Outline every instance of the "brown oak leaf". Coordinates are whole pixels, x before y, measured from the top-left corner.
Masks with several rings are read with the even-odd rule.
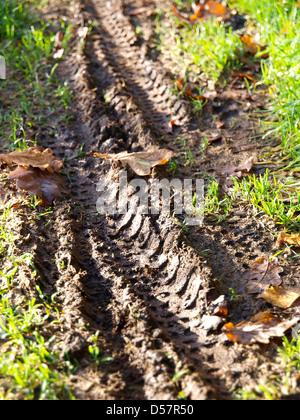
[[[267,302],[273,305],[274,306],[279,307],[283,309],[287,309],[293,306],[296,301],[300,298],[300,296],[298,293],[290,291],[284,289],[279,286],[271,286],[270,288],[266,289],[260,297],[264,299]]]
[[[42,205],[48,205],[52,204],[55,199],[62,199],[62,192],[66,192],[65,191],[61,184],[62,181],[60,176],[57,174],[42,170],[38,168],[27,168],[19,166],[15,170],[8,175],[8,180],[16,180],[16,187],[28,191],[31,195],[35,195],[42,200]]]
[[[268,313],[259,313],[248,321],[244,321],[235,326],[231,323],[226,324],[223,328],[228,340],[235,343],[239,343],[247,345],[255,342],[259,342],[264,344],[268,344],[271,338],[284,336],[285,332],[300,321],[300,317],[297,316],[290,320],[284,321],[283,322],[273,317]]]
[[[1,160],[9,165],[13,165],[14,164],[19,166],[39,168],[40,169],[49,171],[50,173],[59,172],[63,165],[63,161],[53,155],[52,149],[39,147],[35,146],[36,147],[30,147],[21,151],[15,151],[8,154],[4,154],[0,155]]]
[[[239,165],[231,165],[220,171],[220,174],[231,177],[234,176],[240,178],[247,175],[253,167],[255,158],[252,156],[244,162]]]
[[[295,246],[300,247],[300,234],[290,234],[283,232],[281,232],[277,240],[276,245],[279,247],[283,246],[281,245]]]
[[[176,155],[175,153],[170,150],[166,149],[161,149],[156,146],[152,146],[148,151],[131,153],[126,152],[122,152],[117,154],[102,154],[94,153],[94,156],[109,160],[116,160],[129,165],[136,174],[140,176],[146,176],[150,174],[153,167],[166,164],[170,159]]]
[[[252,264],[251,269],[243,275],[243,280],[246,281],[246,286],[248,294],[257,294],[261,293],[265,290],[271,286],[280,286],[282,282],[282,278],[278,275],[284,270],[278,265],[278,259],[274,257],[271,261],[265,258],[259,258]]]

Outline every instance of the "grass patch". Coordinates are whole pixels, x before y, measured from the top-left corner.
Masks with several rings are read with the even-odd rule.
[[[59,320],[59,310],[54,303],[45,300],[38,285],[37,273],[30,254],[20,254],[17,248],[15,228],[18,215],[13,208],[0,207],[0,259],[1,263],[0,276],[0,400],[38,399],[43,400],[74,399],[66,376],[74,369],[71,363],[60,358],[58,346],[58,338],[50,332],[58,329],[53,327]],[[23,149],[35,144],[38,138],[35,134],[42,127],[50,133],[52,129],[49,125],[52,113],[59,113],[62,120],[69,120],[68,107],[72,99],[72,93],[67,84],[59,80],[56,75],[57,62],[52,58],[55,34],[49,31],[49,23],[45,24],[38,16],[38,9],[46,2],[35,0],[0,0],[0,54],[5,57],[7,68],[7,80],[0,80],[0,92],[2,100],[0,108],[0,134],[2,147],[9,149]],[[19,294],[18,283],[26,278],[36,286],[36,291],[29,295]],[[65,49],[71,34],[71,28],[63,22],[58,30],[63,29],[65,34],[64,43]]]
[[[242,400],[278,400],[297,392],[297,385],[293,379],[299,374],[300,366],[300,338],[289,340],[284,336],[282,347],[279,348],[276,359],[279,364],[284,367],[284,375],[281,377],[275,375],[265,382],[252,389],[239,389],[236,394],[236,398]]]
[[[0,93],[3,98],[3,108],[0,108],[0,115],[1,127],[0,134],[4,143],[11,149],[23,149],[36,143],[34,132],[37,125],[41,126],[47,119],[46,115],[50,116],[53,112],[61,109],[61,119],[68,119],[67,111],[72,99],[72,93],[66,82],[61,82],[56,76],[55,71],[58,65],[52,58],[55,34],[48,30],[49,23],[46,24],[38,18],[37,12],[32,9],[37,8],[42,4],[36,0],[21,1],[16,0],[0,0],[0,54],[5,58],[8,71],[7,80],[0,81]],[[66,48],[71,35],[72,28],[67,26],[62,21],[61,28],[66,33],[63,42]],[[9,96],[5,93],[9,91]]]
[[[36,271],[30,254],[18,254],[15,243],[15,236],[17,236],[13,230],[17,216],[12,208],[5,209],[0,208],[0,258],[1,262],[0,281],[0,400],[6,400],[23,399],[27,400],[36,399],[69,399],[73,398],[66,376],[73,368],[70,363],[60,359],[55,335],[45,338],[43,329],[47,326],[48,335],[59,319],[59,311],[53,302],[48,303],[42,299],[36,276]],[[15,298],[18,281],[22,280],[26,269],[29,282],[36,283],[37,298],[24,295]]]
[[[275,0],[237,0],[230,2],[231,6],[248,15],[252,20],[261,39],[262,44],[266,45],[269,59],[264,61],[262,68],[263,82],[269,86],[269,92],[273,102],[273,108],[268,117],[268,135],[271,137],[277,136],[281,138],[284,153],[288,155],[291,162],[291,166],[295,167],[299,166],[300,158],[300,134],[299,130],[300,122],[300,103],[299,99],[300,91],[300,65],[299,61],[300,43],[300,11],[298,3],[293,0],[287,0],[283,2],[279,2]]]
[[[258,177],[254,176],[251,176],[240,181],[236,179],[234,180],[235,186],[234,196],[242,198],[251,203],[255,209],[257,213],[265,213],[278,224],[283,226],[288,230],[300,227],[300,191],[294,188],[291,191],[289,184],[278,180],[275,176],[270,175],[268,169],[265,174]]]
[[[200,75],[205,77],[213,82],[217,82],[223,72],[227,70],[232,66],[238,65],[238,59],[236,55],[236,49],[242,46],[238,35],[232,30],[228,24],[222,23],[218,23],[216,19],[212,19],[207,22],[203,22],[193,25],[184,24],[175,17],[170,14],[172,24],[168,26],[157,20],[157,33],[159,40],[158,47],[165,56],[169,56],[174,64],[173,73],[187,78],[190,76],[195,78]],[[172,40],[169,45],[168,39]],[[180,6],[182,2],[177,2]]]

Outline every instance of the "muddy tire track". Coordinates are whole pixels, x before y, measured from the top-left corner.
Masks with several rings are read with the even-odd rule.
[[[114,296],[120,293],[116,283],[122,274],[123,279],[121,283],[144,302],[150,317],[155,324],[187,360],[196,363],[196,388],[200,394],[205,390],[205,381],[210,389],[211,375],[207,375],[203,367],[203,358],[199,350],[204,345],[211,344],[213,340],[207,338],[206,332],[192,326],[190,321],[206,310],[208,288],[212,275],[204,260],[192,248],[185,244],[179,228],[172,218],[147,216],[130,211],[123,217],[109,218],[107,225],[103,228],[106,234],[103,245],[112,255],[109,265],[112,272]],[[86,48],[87,73],[98,90],[98,99],[102,109],[101,96],[104,89],[106,99],[110,103],[105,107],[105,118],[112,120],[108,125],[118,132],[121,137],[117,143],[120,149],[131,151],[136,149],[136,145],[146,147],[158,141],[163,133],[165,143],[169,139],[174,143],[175,137],[167,133],[166,126],[174,114],[178,116],[177,124],[184,125],[187,121],[187,111],[181,101],[170,94],[171,86],[170,81],[156,64],[147,59],[136,45],[136,36],[128,18],[123,13],[122,1],[108,3],[104,9],[101,2],[80,3],[84,12],[97,17],[98,24],[96,34]],[[98,267],[103,258],[99,245],[98,230],[92,227],[88,234],[90,249],[84,254],[93,256],[93,260]],[[100,137],[95,126],[92,139],[91,147],[107,145],[110,141],[109,136],[116,137],[114,132],[107,132]],[[103,171],[107,164],[93,162],[89,167],[87,179],[96,177],[91,174]],[[131,116],[125,109],[129,97],[137,107],[137,111]],[[95,313],[91,317],[99,323],[102,315]],[[92,286],[86,283],[85,287],[89,290],[95,289],[95,280]],[[94,203],[96,203],[95,184],[93,188]],[[85,267],[87,272],[91,273],[91,267]],[[119,170],[113,169],[113,177]],[[96,303],[91,299],[90,307]],[[117,263],[117,273],[113,269]],[[80,195],[85,192],[81,187]],[[80,237],[77,243],[83,243]]]
[[[122,2],[82,1],[77,3],[79,12],[85,21],[97,20],[97,25],[83,51],[79,46],[60,69],[60,76],[70,81],[75,94],[76,119],[70,132],[60,132],[60,153],[53,139],[43,145],[51,147],[65,157],[74,155],[74,149],[84,141],[86,156],[78,161],[72,159],[67,166],[72,181],[71,200],[75,205],[57,210],[55,228],[55,265],[52,269],[53,288],[60,291],[60,300],[64,310],[64,324],[71,329],[84,319],[103,335],[104,340],[118,351],[124,364],[118,373],[118,381],[125,386],[115,392],[115,397],[156,399],[158,394],[163,399],[175,399],[178,391],[171,380],[178,366],[189,368],[190,373],[187,381],[191,396],[197,399],[215,398],[222,387],[217,378],[207,371],[205,358],[200,349],[217,341],[201,329],[195,319],[206,310],[212,274],[203,257],[186,243],[176,220],[168,216],[152,216],[129,210],[125,216],[95,216],[97,196],[96,185],[101,176],[116,178],[121,168],[93,157],[91,151],[113,152],[124,150],[132,151],[162,142],[172,147],[176,136],[169,133],[168,124],[175,115],[178,126],[184,126],[188,120],[188,108],[174,95],[170,94],[172,85],[165,72],[154,62],[148,59],[137,43],[136,34],[128,18],[124,15]],[[86,348],[88,339],[84,331],[74,332],[74,341],[70,332],[65,339],[62,349],[77,356]],[[135,330],[136,337],[132,337],[132,309],[138,305],[143,314],[144,333]],[[173,354],[172,363],[156,355],[155,347],[168,349]],[[125,391],[128,382],[141,390],[132,392]],[[132,97],[133,110],[129,112],[125,108]],[[136,353],[127,348],[128,338]],[[47,260],[46,256],[39,255],[40,260]]]

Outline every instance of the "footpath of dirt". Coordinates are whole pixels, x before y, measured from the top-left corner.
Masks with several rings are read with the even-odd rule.
[[[203,177],[203,173],[218,177],[218,169],[234,162],[242,162],[254,155],[257,163],[262,150],[257,121],[250,116],[267,101],[262,91],[252,97],[242,84],[222,88],[218,101],[205,107],[202,113],[193,114],[188,102],[170,93],[173,82],[164,58],[152,52],[152,40],[155,36],[154,16],[141,16],[139,23],[145,38],[138,37],[134,26],[138,23],[125,13],[131,8],[141,7],[141,3],[127,1],[78,0],[68,3],[52,4],[45,14],[45,20],[60,21],[63,17],[74,26],[95,23],[83,49],[77,42],[58,67],[58,75],[68,81],[74,93],[73,120],[69,123],[59,123],[57,137],[52,136],[45,127],[39,134],[40,146],[52,148],[55,155],[63,159],[74,155],[74,151],[84,144],[84,156],[66,161],[65,170],[73,182],[68,184],[69,195],[64,202],[55,203],[53,218],[46,227],[41,218],[30,222],[30,238],[20,244],[25,251],[32,253],[44,295],[58,293],[57,302],[62,310],[60,327],[56,332],[60,338],[62,357],[66,352],[78,361],[79,368],[71,377],[74,395],[79,399],[177,399],[180,392],[188,399],[231,399],[238,389],[254,386],[272,375],[283,376],[284,368],[274,360],[280,340],[272,340],[271,344],[245,346],[229,343],[219,327],[216,331],[204,328],[204,316],[212,310],[212,302],[224,294],[229,303],[228,322],[238,323],[270,308],[267,303],[247,295],[241,277],[255,259],[276,254],[276,227],[266,219],[255,217],[252,208],[244,203],[235,204],[228,219],[218,225],[209,218],[202,225],[185,232],[174,217],[161,215],[144,215],[130,210],[125,216],[102,216],[97,213],[96,204],[99,194],[95,188],[102,176],[115,181],[123,166],[95,157],[93,152],[106,153],[135,152],[156,143],[177,153],[190,149],[195,159],[193,166],[180,164],[176,175],[178,179]],[[90,335],[98,332],[102,355],[115,357],[112,363],[98,367],[88,362],[87,349]],[[298,267],[285,264],[283,280],[287,286],[294,279],[293,288],[297,289]],[[200,149],[202,132],[210,137],[217,132],[219,139],[203,153]],[[173,178],[164,168],[153,170],[150,178]],[[172,134],[167,126],[174,115],[177,123]],[[265,165],[254,165],[254,173],[263,173]],[[187,139],[186,147],[175,140],[180,137]],[[184,375],[174,382],[174,374],[185,371]],[[232,300],[231,287],[240,299]],[[133,106],[128,111],[128,101],[131,97]],[[27,282],[26,287],[29,293],[33,285]]]

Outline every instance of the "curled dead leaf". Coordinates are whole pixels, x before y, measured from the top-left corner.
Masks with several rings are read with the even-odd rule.
[[[126,152],[122,152],[117,154],[99,154],[97,153],[93,155],[101,158],[114,161],[119,161],[124,164],[128,164],[135,173],[140,176],[146,176],[150,174],[153,167],[166,164],[170,159],[176,155],[175,153],[170,150],[166,149],[161,149],[157,146],[154,146],[147,151],[131,153]]]
[[[214,0],[210,0],[209,2],[208,0],[204,6],[204,10],[208,12],[208,15],[212,15],[216,16],[222,20],[230,16],[231,12],[232,11],[228,8],[224,6],[219,2]]]
[[[191,21],[188,14],[180,13],[176,6],[174,5],[172,5],[172,11],[175,17],[179,20],[187,24],[190,24],[191,22]]]
[[[204,10],[204,5],[200,5],[199,3],[192,3],[192,9],[194,14],[190,16],[190,19],[192,22],[198,20],[202,18],[203,8]]]
[[[300,234],[290,234],[283,232],[281,232],[277,240],[276,245],[279,247],[283,246],[281,245],[295,246],[300,247]]]

